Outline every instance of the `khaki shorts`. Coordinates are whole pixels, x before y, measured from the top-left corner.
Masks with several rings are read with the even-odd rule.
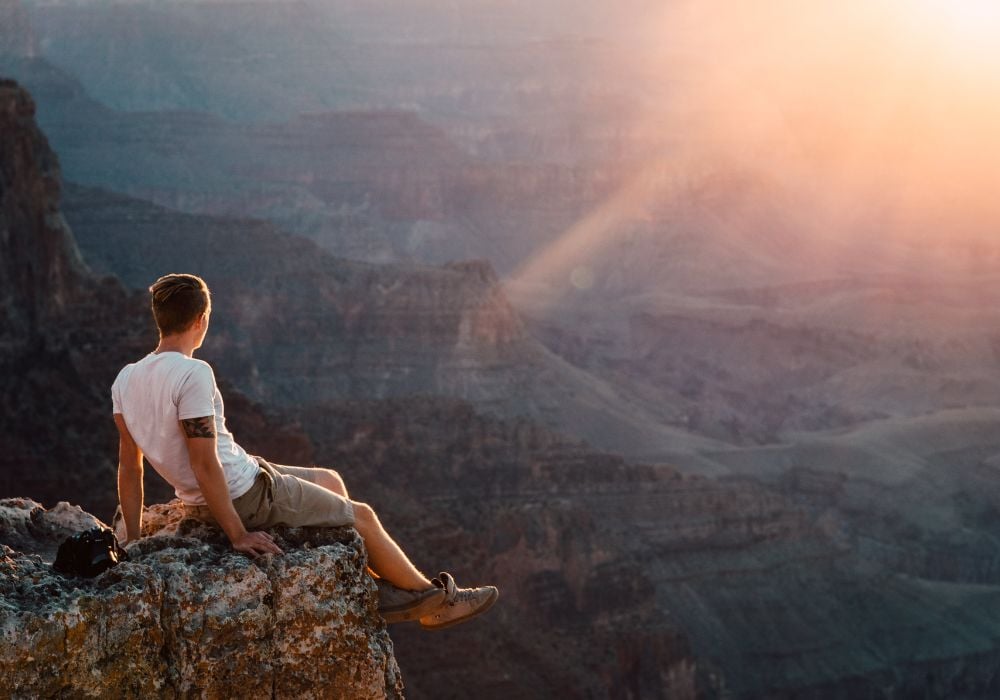
[[[233,506],[246,528],[251,529],[269,528],[279,525],[294,527],[335,527],[353,525],[355,521],[353,506],[349,500],[315,483],[315,470],[306,468],[272,464],[259,457],[254,457],[262,469],[252,487],[244,494],[233,500]],[[215,525],[215,520],[207,506],[197,506],[185,505],[186,515]]]

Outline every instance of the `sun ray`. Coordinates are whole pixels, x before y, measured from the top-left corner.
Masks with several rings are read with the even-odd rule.
[[[527,260],[511,276],[511,282],[523,288],[546,289],[545,299],[554,303],[559,288],[567,284],[579,289],[588,288],[594,282],[590,265],[611,242],[623,223],[631,220],[660,193],[664,192],[668,179],[667,173],[651,165],[640,169],[598,205]]]

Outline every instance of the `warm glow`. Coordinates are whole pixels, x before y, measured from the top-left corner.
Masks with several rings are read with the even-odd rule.
[[[994,0],[913,0],[906,3],[906,7],[921,15],[920,19],[927,24],[928,29],[940,40],[943,48],[951,52],[961,59],[971,62],[982,61],[992,64],[994,68],[1000,65],[1000,4]]]
[[[635,175],[514,275],[523,281],[573,280],[573,274],[601,258],[606,247],[645,213],[674,197],[669,178],[648,176],[674,167],[690,179],[691,163],[703,174],[756,171],[763,181],[780,182],[807,222],[793,224],[803,237],[818,241],[870,236],[922,244],[938,239],[1000,239],[1000,0],[862,0],[840,3],[817,0],[760,0],[749,4],[722,0],[679,0],[669,4],[655,23],[660,29],[641,58],[645,74],[661,77],[658,93],[646,96],[650,111],[642,130],[666,134],[670,140],[664,150],[648,149],[648,162],[635,164]]]

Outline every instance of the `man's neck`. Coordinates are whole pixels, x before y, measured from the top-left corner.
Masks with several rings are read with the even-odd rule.
[[[159,354],[167,352],[177,352],[191,358],[196,347],[194,339],[185,337],[184,335],[174,335],[161,338],[158,345],[154,352],[155,354]]]

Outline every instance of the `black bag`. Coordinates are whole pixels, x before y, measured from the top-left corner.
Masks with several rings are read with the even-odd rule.
[[[127,553],[119,544],[113,532],[106,528],[96,527],[70,536],[59,547],[53,567],[58,573],[90,577],[94,577],[128,558]]]

